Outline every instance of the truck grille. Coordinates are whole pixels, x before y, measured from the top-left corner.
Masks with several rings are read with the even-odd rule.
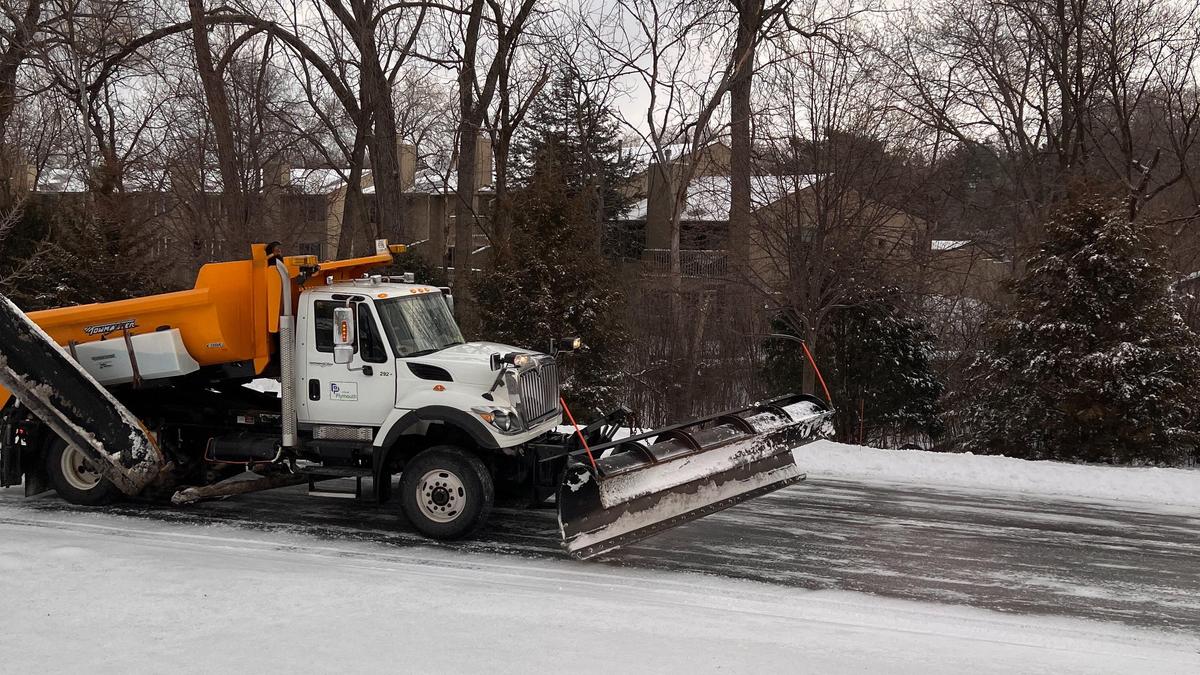
[[[559,386],[556,363],[550,358],[541,362],[540,367],[526,371],[520,375],[518,383],[521,404],[519,409],[526,424],[538,421],[542,418],[559,410]]]

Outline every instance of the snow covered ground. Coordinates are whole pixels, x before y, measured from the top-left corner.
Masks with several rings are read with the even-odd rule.
[[[1082,620],[1026,616],[884,598],[841,591],[812,591],[691,574],[632,570],[575,562],[474,554],[425,547],[398,549],[373,543],[340,541],[214,525],[189,525],[94,513],[43,512],[0,504],[0,656],[7,672],[327,672],[331,671],[468,672],[897,672],[1200,673],[1200,637]]]
[[[1036,495],[1134,503],[1143,506],[1158,505],[1179,507],[1200,508],[1200,471],[1181,469],[1101,466],[1025,460],[1005,457],[907,450],[886,450],[821,441],[795,449],[794,453],[798,465],[812,478],[827,478],[893,484],[931,485]]]

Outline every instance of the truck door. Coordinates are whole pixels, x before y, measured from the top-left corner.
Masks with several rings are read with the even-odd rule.
[[[379,426],[394,408],[396,391],[394,367],[395,361],[391,356],[370,303],[362,300],[322,299],[314,298],[307,308],[310,321],[300,320],[305,324],[302,357],[305,361],[296,369],[305,374],[300,393],[300,421],[309,423],[372,426]],[[347,306],[347,301],[356,310],[356,336],[354,357],[349,364],[335,364],[333,357],[334,308]]]

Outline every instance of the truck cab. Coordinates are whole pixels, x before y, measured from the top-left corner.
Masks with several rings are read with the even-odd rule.
[[[453,317],[450,296],[439,287],[401,282],[375,275],[348,283],[336,283],[303,292],[298,303],[295,360],[298,420],[302,428],[319,435],[338,434],[370,439],[378,448],[391,444],[399,434],[426,433],[435,416],[460,428],[482,446],[495,449],[517,447],[555,428],[561,423],[556,362],[551,356],[493,342],[466,342]]]

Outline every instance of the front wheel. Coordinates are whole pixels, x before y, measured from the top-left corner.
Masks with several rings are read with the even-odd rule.
[[[451,540],[466,537],[479,529],[487,519],[494,501],[494,487],[490,473],[478,457],[455,446],[444,445],[430,448],[421,452],[405,466],[400,483],[402,509],[415,528],[428,537],[441,540]]]
[[[58,438],[51,446],[47,456],[47,471],[53,486],[60,497],[72,504],[91,506],[107,505],[117,500],[120,496],[119,490],[110,482],[102,477],[96,466],[80,449]]]

